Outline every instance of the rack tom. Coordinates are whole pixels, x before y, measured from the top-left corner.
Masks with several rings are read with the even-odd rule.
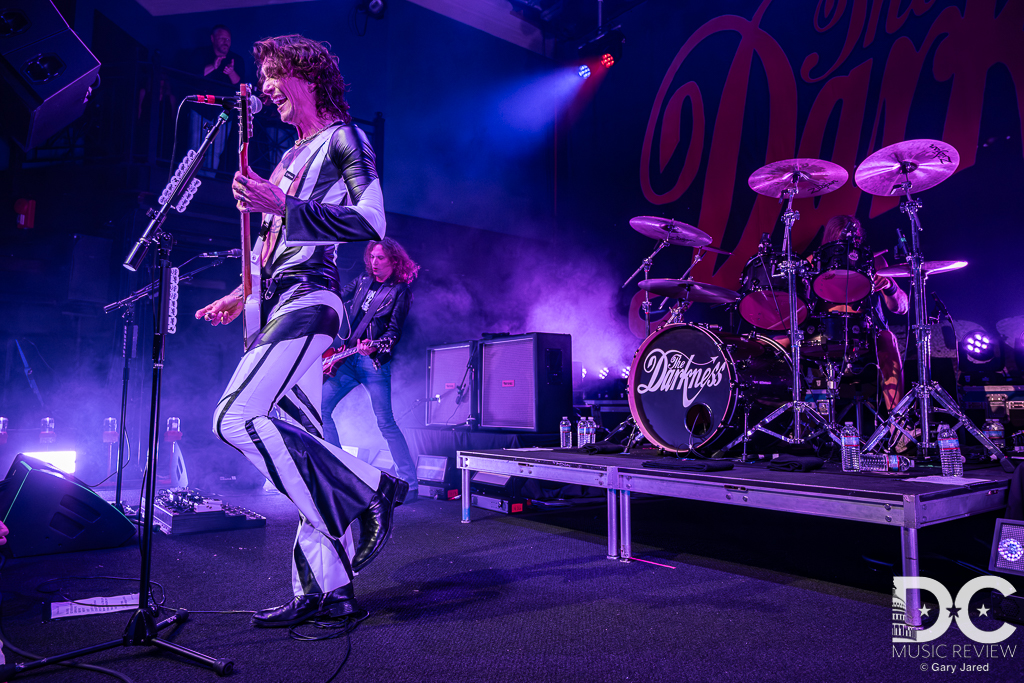
[[[874,261],[871,250],[866,246],[849,239],[844,239],[827,243],[817,249],[814,256],[814,261],[818,275],[814,278],[813,287],[814,294],[828,302],[834,303],[849,304],[862,300],[871,293],[874,276]]]

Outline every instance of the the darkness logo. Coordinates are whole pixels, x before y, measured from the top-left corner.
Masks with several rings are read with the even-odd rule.
[[[703,362],[695,360],[696,355],[689,355],[674,349],[651,348],[645,357],[642,364],[644,376],[649,378],[646,383],[639,383],[636,389],[638,393],[678,391],[682,391],[682,406],[686,408],[690,407],[705,388],[719,386],[726,377],[726,361],[716,354]]]

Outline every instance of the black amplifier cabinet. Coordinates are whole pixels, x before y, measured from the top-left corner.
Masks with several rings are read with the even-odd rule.
[[[480,424],[482,428],[530,432],[557,433],[561,417],[571,415],[572,403],[572,359],[571,336],[566,334],[540,333],[529,333],[521,335],[489,339],[480,342],[480,369],[479,388]]]

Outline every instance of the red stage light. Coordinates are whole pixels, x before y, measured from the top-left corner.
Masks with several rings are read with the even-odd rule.
[[[602,55],[600,61],[601,65],[606,68],[610,68],[614,65],[615,61],[613,57],[610,53],[606,53]]]

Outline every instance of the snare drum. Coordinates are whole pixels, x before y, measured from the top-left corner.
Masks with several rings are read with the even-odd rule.
[[[790,313],[787,277],[780,267],[782,257],[774,251],[767,250],[757,254],[746,264],[741,277],[741,282],[739,311],[744,320],[756,327],[769,330],[779,330],[788,329]],[[798,274],[796,278],[797,310],[798,324],[802,324],[807,316],[807,302],[809,298],[809,287],[805,277]],[[807,265],[802,262],[798,262],[798,266]]]
[[[720,450],[741,434],[744,428],[744,413],[749,411],[749,425],[755,424],[772,411],[792,398],[792,368],[788,354],[778,342],[755,333],[741,336],[723,336],[701,325],[678,323],[665,326],[646,339],[634,357],[629,375],[628,397],[631,413],[643,434],[654,444],[669,451],[678,452],[704,448]]]
[[[830,242],[819,247],[814,256],[814,261],[818,274],[813,281],[813,290],[816,295],[831,303],[854,303],[868,296],[871,292],[874,275],[874,261],[870,248],[847,239]]]

